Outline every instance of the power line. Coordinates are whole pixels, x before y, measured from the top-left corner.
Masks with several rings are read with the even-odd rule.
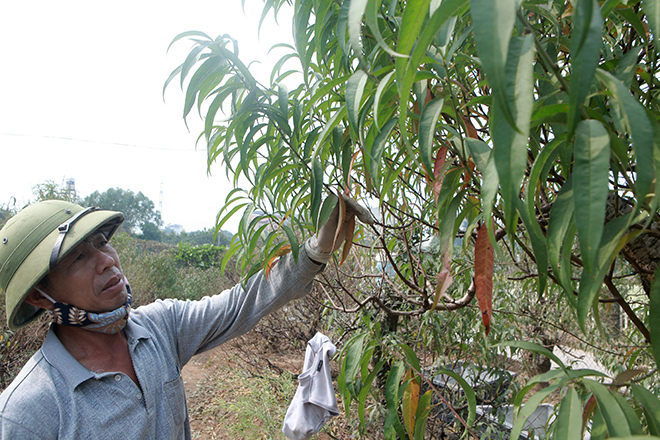
[[[0,136],[25,137],[27,138],[50,139],[62,140],[66,141],[81,142],[93,144],[99,144],[119,146],[152,150],[169,151],[177,151],[196,152],[197,149],[193,150],[184,148],[174,148],[156,147],[139,145],[105,141],[98,141],[74,138],[59,136],[37,135],[10,133],[0,133]]]

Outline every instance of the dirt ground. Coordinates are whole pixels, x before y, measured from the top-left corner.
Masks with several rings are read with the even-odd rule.
[[[300,351],[276,352],[262,345],[255,345],[246,350],[239,341],[231,342],[195,357],[184,367],[182,373],[185,385],[191,423],[192,437],[198,440],[223,439],[268,439],[287,440],[281,432],[282,421],[297,386],[297,377],[301,372],[304,359],[304,346]],[[345,425],[345,418],[343,413],[326,424],[323,431],[313,437],[314,440],[344,439],[353,438]],[[264,386],[264,378],[267,383],[284,384],[286,389],[277,400],[267,400],[272,408],[262,409],[254,408],[254,412],[250,412],[250,402],[265,402],[273,392],[273,387]]]

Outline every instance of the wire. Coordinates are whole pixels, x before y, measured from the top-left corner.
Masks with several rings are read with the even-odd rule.
[[[55,139],[69,141],[90,143],[93,144],[99,144],[120,146],[134,148],[167,151],[176,151],[197,152],[197,149],[193,150],[184,148],[175,148],[155,147],[139,145],[105,141],[98,141],[58,136],[38,135],[34,135],[11,133],[0,133],[0,136],[27,137],[45,139]]]

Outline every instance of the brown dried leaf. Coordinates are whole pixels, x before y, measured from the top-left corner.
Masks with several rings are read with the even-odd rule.
[[[475,274],[474,279],[477,299],[481,311],[487,337],[490,329],[492,310],[493,273],[494,263],[494,250],[489,237],[486,225],[483,223],[478,230],[475,248]]]
[[[336,248],[337,241],[343,229],[345,221],[346,215],[346,204],[342,195],[340,191],[338,191],[339,209],[337,222],[337,226],[335,232],[335,236],[333,242],[333,249],[337,249]]]
[[[340,265],[342,265],[348,256],[353,243],[354,235],[355,224],[356,222],[355,217],[352,217],[350,221],[346,225],[346,229],[345,240]]]
[[[592,395],[587,402],[584,407],[583,412],[583,432],[587,424],[587,423],[591,417],[592,414],[595,409],[597,403],[596,399],[594,395]]]
[[[469,138],[480,139],[478,133],[476,129],[472,123],[470,117],[468,116],[461,115],[461,117],[463,121],[466,128],[466,133]]]
[[[434,171],[433,192],[435,201],[437,202],[442,184],[443,179],[440,175],[441,169],[445,163],[447,154],[447,147],[443,145],[437,152],[434,164]]]
[[[612,386],[619,387],[626,385],[632,378],[640,374],[646,373],[646,370],[640,369],[630,369],[618,374],[611,384]]]
[[[443,263],[442,268],[438,274],[435,295],[431,310],[435,310],[440,300],[445,294],[448,288],[453,281],[453,277],[450,270],[450,264],[451,256],[449,252],[445,252],[443,259]]]

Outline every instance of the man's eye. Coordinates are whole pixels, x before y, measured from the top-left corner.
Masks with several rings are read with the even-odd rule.
[[[82,253],[77,255],[74,261],[79,261],[83,259],[84,257],[84,253],[83,255]]]

